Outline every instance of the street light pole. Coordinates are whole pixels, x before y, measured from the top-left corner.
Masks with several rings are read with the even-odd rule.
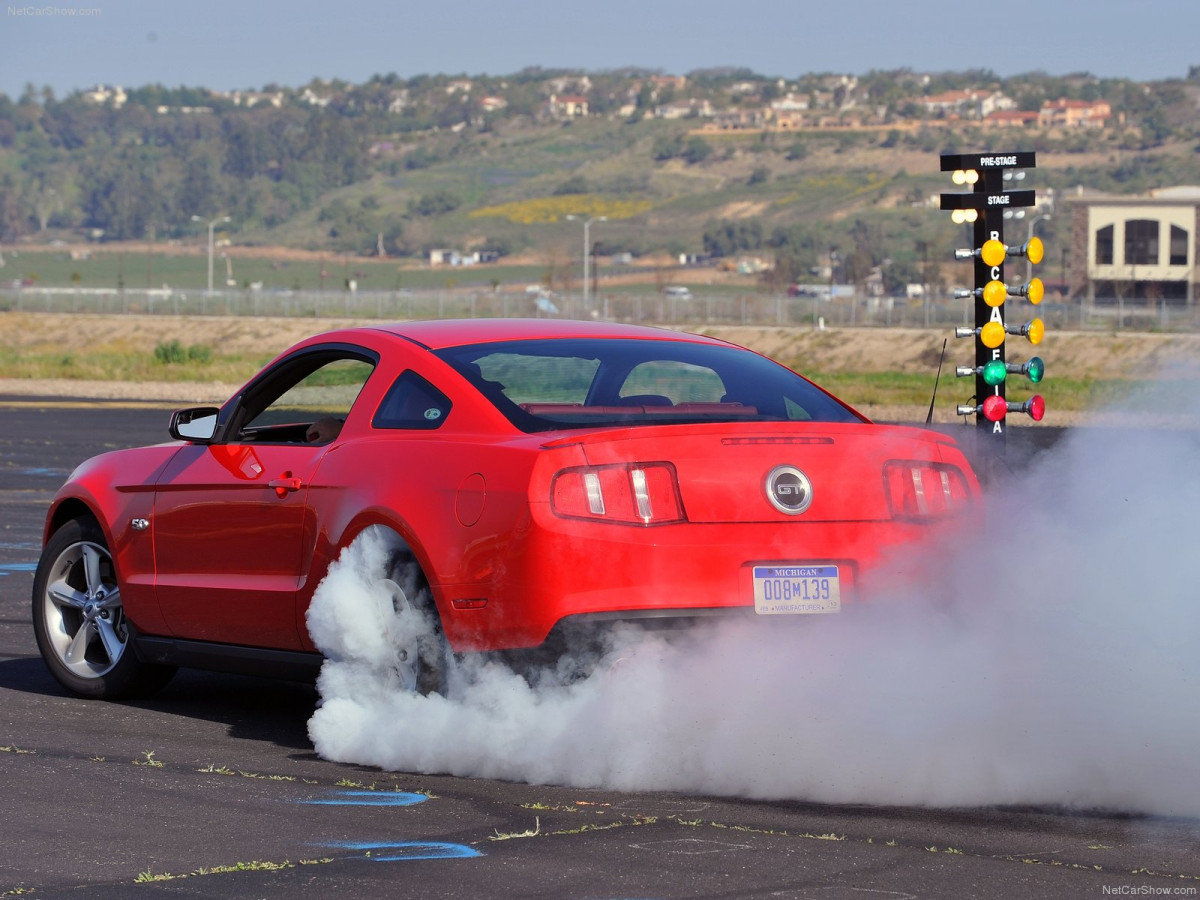
[[[232,220],[228,215],[207,221],[208,235],[208,258],[207,281],[207,291],[210,295],[213,290],[214,233],[215,225],[221,223],[227,223]],[[205,221],[201,216],[193,215],[190,219],[195,222]]]
[[[583,305],[585,310],[590,311],[589,295],[590,291],[590,271],[591,249],[589,233],[590,226],[594,223],[607,221],[607,216],[598,216],[592,218],[582,219],[583,223]],[[569,214],[565,218],[570,221],[580,220],[581,217]]]

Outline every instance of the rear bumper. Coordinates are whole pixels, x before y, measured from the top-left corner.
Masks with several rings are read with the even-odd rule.
[[[741,524],[734,527],[685,523],[648,528],[554,520],[544,523],[536,515],[531,528],[518,538],[488,584],[437,585],[445,632],[455,650],[498,650],[536,647],[566,620],[602,623],[628,619],[694,619],[715,614],[755,615],[752,572],[755,565],[838,566],[842,603],[858,601],[863,573],[881,562],[888,549],[919,543],[929,536],[930,528],[893,522]]]

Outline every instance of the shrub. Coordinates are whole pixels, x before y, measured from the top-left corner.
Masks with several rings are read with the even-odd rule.
[[[173,340],[169,342],[161,342],[156,345],[154,353],[156,361],[163,365],[184,362],[186,358],[186,353],[178,340]]]
[[[160,342],[155,348],[154,354],[157,362],[164,365],[188,362],[199,363],[207,363],[211,361],[212,355],[211,348],[203,345],[191,345],[185,349],[177,339],[169,342]]]

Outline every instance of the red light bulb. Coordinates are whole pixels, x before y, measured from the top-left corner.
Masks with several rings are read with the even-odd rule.
[[[1040,395],[1034,395],[1028,402],[1028,412],[1032,419],[1036,421],[1041,421],[1045,414],[1046,408],[1044,398]]]
[[[982,405],[982,411],[984,416],[988,421],[997,422],[1005,418],[1007,411],[1007,404],[1004,398],[994,395],[986,398]]]

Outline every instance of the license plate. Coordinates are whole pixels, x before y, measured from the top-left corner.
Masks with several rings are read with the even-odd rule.
[[[759,614],[812,614],[835,613],[840,611],[840,586],[838,566],[754,566],[753,571],[753,584],[755,611]]]

